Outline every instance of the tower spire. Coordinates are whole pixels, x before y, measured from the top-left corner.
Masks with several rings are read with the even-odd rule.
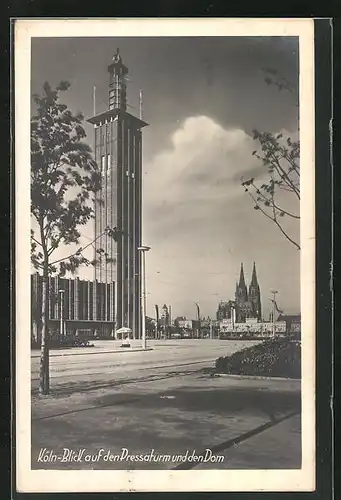
[[[253,268],[251,282],[251,286],[256,286],[254,287],[258,286],[258,283],[256,269],[256,265],[254,261],[253,266]]]
[[[239,288],[244,288],[246,287],[245,282],[244,272],[243,267],[243,263],[241,263],[240,275],[239,284]]]
[[[119,49],[117,49],[115,54],[112,59],[112,62],[108,68],[109,74],[109,110],[117,109],[122,111],[126,111],[127,104],[126,99],[126,76],[128,72],[128,68],[123,64],[122,58],[120,54]]]

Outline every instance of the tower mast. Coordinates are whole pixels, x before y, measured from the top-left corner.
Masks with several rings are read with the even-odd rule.
[[[141,88],[139,95],[139,106],[140,120],[143,120],[143,91]]]

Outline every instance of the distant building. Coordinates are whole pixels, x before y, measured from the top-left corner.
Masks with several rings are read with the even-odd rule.
[[[188,320],[184,319],[186,320],[179,320],[178,323],[178,327],[184,329],[192,330],[193,328],[193,322],[192,320]]]
[[[235,302],[231,300],[226,302],[222,301],[219,303],[218,308],[216,315],[216,319],[219,321],[226,319],[231,319],[232,311],[232,310],[234,306]]]
[[[174,321],[174,325],[175,327],[179,327],[179,323],[182,321],[186,321],[186,317],[184,316],[179,316],[175,318]]]
[[[261,297],[260,288],[258,281],[255,262],[253,265],[252,275],[250,284],[248,289],[245,281],[243,263],[241,265],[239,283],[236,283],[235,300],[223,301],[219,303],[216,315],[218,321],[230,319],[231,322],[242,323],[248,320],[253,319],[260,321],[262,320]]]
[[[161,324],[164,326],[168,326],[169,322],[169,313],[168,308],[166,304],[164,304],[162,308],[161,319]]]
[[[75,279],[61,278],[57,276],[48,278],[48,328],[51,333],[60,333],[60,320],[62,319],[64,335],[74,334],[79,330],[89,330],[93,334],[106,337],[114,335],[115,323],[115,284]],[[31,276],[31,335],[36,342],[40,342],[40,335],[42,315],[42,276],[37,273]]]
[[[253,265],[253,271],[250,285],[248,290],[245,282],[244,271],[242,262],[241,266],[239,283],[236,284],[235,300],[236,306],[236,320],[238,323],[245,322],[247,318],[255,318],[260,322],[262,317],[261,310],[261,299],[260,288],[258,282],[255,262]]]
[[[267,322],[249,321],[238,323],[233,324],[227,319],[221,321],[219,327],[220,333],[249,334],[260,334],[266,336],[272,335],[274,326],[272,322]],[[275,333],[284,335],[287,331],[287,326],[285,321],[275,321]]]
[[[200,324],[201,328],[209,328],[213,322],[213,320],[208,316],[209,317],[205,317],[201,318]]]
[[[301,314],[291,315],[280,314],[277,320],[278,321],[283,321],[286,323],[287,327],[287,331],[293,333],[297,333],[301,332]]]

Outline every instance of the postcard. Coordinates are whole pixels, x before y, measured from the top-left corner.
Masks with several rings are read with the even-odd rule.
[[[231,491],[313,491],[315,487],[315,297],[314,30],[312,19],[40,19],[18,19],[14,24],[16,246],[16,479],[18,492]]]

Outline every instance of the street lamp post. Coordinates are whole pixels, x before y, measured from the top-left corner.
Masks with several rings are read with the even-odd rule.
[[[197,317],[198,325],[197,332],[197,336],[198,340],[200,338],[201,328],[200,310],[200,307],[198,302],[195,302],[195,303],[197,310]]]
[[[138,251],[142,253],[141,266],[141,282],[142,288],[141,293],[141,301],[142,331],[142,349],[146,350],[146,284],[145,261],[145,256],[146,252],[150,250],[150,247],[146,246],[139,246]]]
[[[279,292],[275,290],[272,290],[271,292],[273,296],[272,303],[273,303],[272,314],[272,336],[275,337],[275,314],[276,298],[276,294]]]
[[[232,303],[231,308],[231,318],[232,332],[234,335],[235,325],[235,303]]]
[[[65,290],[61,289],[59,290],[60,298],[60,336],[62,339],[64,332],[64,327],[63,329],[64,323],[63,312],[64,310],[63,301]]]

